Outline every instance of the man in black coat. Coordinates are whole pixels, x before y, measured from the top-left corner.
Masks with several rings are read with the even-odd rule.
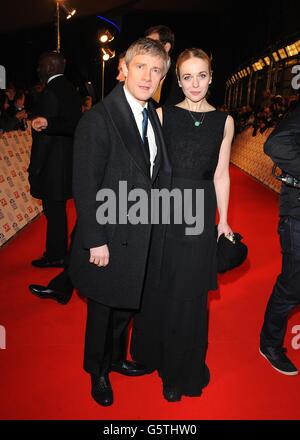
[[[265,153],[271,157],[275,164],[281,168],[283,180],[280,197],[280,217],[278,229],[282,253],[282,269],[273,288],[272,294],[269,300],[265,314],[264,321],[260,337],[260,354],[266,358],[274,369],[285,375],[297,375],[298,371],[296,367],[286,355],[283,347],[288,317],[291,313],[300,303],[300,104],[296,109],[286,117],[272,133],[267,140],[264,147]]]
[[[135,223],[128,209],[123,205],[135,206],[128,200],[128,194],[133,195],[134,190],[143,191],[149,201],[152,188],[170,188],[171,168],[167,156],[159,120],[152,104],[147,102],[155,91],[167,70],[167,55],[160,43],[149,39],[141,39],[131,45],[126,53],[125,84],[120,84],[100,103],[96,105],[83,116],[76,131],[74,153],[74,178],[73,182],[74,198],[77,211],[77,223],[70,261],[70,274],[73,283],[80,293],[88,298],[88,310],[85,345],[84,368],[91,376],[93,398],[101,405],[111,405],[113,401],[113,394],[109,378],[113,353],[114,341],[122,334],[135,310],[139,308],[148,258],[152,228],[151,221]],[[110,215],[114,207],[119,209],[117,216],[110,218],[106,225],[103,191],[110,195],[115,204],[106,206]],[[162,234],[160,244],[157,248],[157,260],[158,267],[162,256],[164,227],[161,225]],[[114,365],[116,372],[119,365]]]
[[[171,53],[174,51],[175,36],[172,30],[168,27],[164,25],[156,25],[149,28],[145,31],[145,36],[154,40],[157,40],[161,42],[163,46],[169,57],[169,68],[166,77],[162,80],[158,89],[153,97],[153,99],[161,105],[174,105],[180,102],[184,99],[184,96],[181,89],[178,84],[178,81],[176,73],[176,67],[175,63],[171,57]]]
[[[28,170],[31,195],[42,200],[44,213],[47,220],[46,247],[42,258],[31,262],[35,267],[62,267],[67,253],[68,241],[66,206],[67,199],[72,198],[72,173],[73,151],[73,138],[76,126],[81,116],[81,100],[73,85],[64,77],[65,61],[63,55],[53,52],[47,52],[40,56],[38,71],[41,81],[45,82],[46,86],[39,99],[33,111],[35,117],[32,122],[32,146],[30,162]]]

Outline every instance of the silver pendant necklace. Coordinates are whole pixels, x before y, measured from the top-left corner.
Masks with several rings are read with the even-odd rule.
[[[188,106],[188,111],[191,117],[194,122],[194,126],[197,127],[201,126],[203,123],[205,116],[205,112],[202,112],[199,120],[195,118],[193,114],[192,114],[190,110],[188,101],[186,101]]]

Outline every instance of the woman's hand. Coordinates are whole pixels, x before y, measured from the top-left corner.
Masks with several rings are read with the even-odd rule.
[[[218,240],[221,234],[222,236],[223,232],[225,236],[230,235],[228,236],[233,235],[233,231],[232,230],[228,224],[227,222],[220,222],[218,225],[217,230],[218,228],[218,236],[217,238]]]

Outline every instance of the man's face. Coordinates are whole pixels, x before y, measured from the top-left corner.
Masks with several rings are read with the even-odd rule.
[[[133,57],[128,66],[125,63],[124,69],[125,81],[125,85],[128,90],[133,96],[133,97],[143,105],[151,98],[156,91],[161,80],[164,74],[164,62],[162,58],[158,56],[154,56],[147,54],[140,54]]]
[[[41,82],[44,83],[50,78],[51,74],[50,70],[51,70],[49,63],[46,57],[41,57],[39,60],[39,62],[37,70],[38,75]]]

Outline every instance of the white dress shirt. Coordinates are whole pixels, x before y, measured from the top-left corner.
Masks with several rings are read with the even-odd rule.
[[[140,104],[124,86],[124,92],[129,105],[133,113],[140,134],[142,139],[142,127],[143,115],[142,113],[144,108],[148,108],[148,103],[146,103],[144,107]],[[154,132],[151,124],[150,117],[148,120],[147,135],[149,147],[150,157],[150,176],[152,177],[153,168],[156,155],[157,155],[157,147]]]
[[[47,84],[55,78],[61,76],[63,76],[63,74],[57,74],[52,76],[47,80]]]

